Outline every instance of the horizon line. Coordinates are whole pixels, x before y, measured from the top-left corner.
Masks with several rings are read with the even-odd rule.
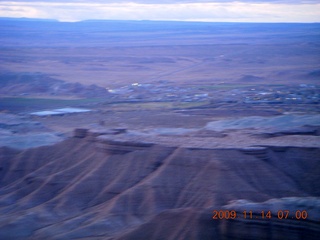
[[[73,23],[90,22],[88,21],[95,22],[99,22],[97,21],[104,22],[126,22],[158,22],[171,22],[192,23],[229,23],[250,24],[301,24],[319,24],[320,22],[295,22],[291,21],[285,22],[271,22],[273,21],[267,22],[255,22],[247,21],[249,22],[243,21],[244,22],[238,21],[212,21],[192,20],[193,19],[185,20],[174,20],[176,19],[168,20],[153,20],[143,19],[139,20],[135,19],[88,19],[71,21],[55,19],[45,18],[40,18],[18,17],[10,17],[0,16],[0,20],[4,19],[13,20],[24,20],[29,21],[27,20],[38,21],[49,21],[63,23]]]

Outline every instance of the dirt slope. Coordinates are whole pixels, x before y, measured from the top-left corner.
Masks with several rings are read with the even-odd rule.
[[[320,196],[319,183],[320,150],[316,148],[269,147],[264,150],[228,149],[206,149],[166,147],[158,145],[147,146],[125,153],[120,151],[112,153],[104,150],[91,139],[72,138],[52,146],[42,147],[21,151],[12,150],[8,148],[0,148],[0,239],[208,239],[219,238],[218,224],[213,222],[211,212],[232,200],[243,199],[260,202],[273,198],[292,197]]]

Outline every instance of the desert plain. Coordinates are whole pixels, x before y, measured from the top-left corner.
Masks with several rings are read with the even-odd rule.
[[[162,22],[144,21],[87,21],[71,23],[30,19],[0,19],[0,239],[215,239],[318,239],[320,220],[320,117],[319,112],[320,90],[319,86],[320,68],[320,24],[315,24]]]

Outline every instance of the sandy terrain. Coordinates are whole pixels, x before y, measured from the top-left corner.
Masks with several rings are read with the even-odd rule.
[[[244,24],[238,27],[231,24],[209,24],[205,23],[191,24],[154,23],[152,28],[146,23],[123,23],[119,22],[99,23],[76,23],[72,24],[54,23],[45,24],[33,22],[32,24],[21,22],[12,23],[3,21],[1,27],[2,34],[0,39],[1,49],[0,65],[2,72],[26,72],[33,73],[38,72],[50,75],[62,80],[87,84],[94,84],[104,87],[122,86],[133,83],[153,83],[162,80],[167,80],[180,84],[211,84],[215,82],[244,83],[271,83],[275,84],[284,83],[316,83],[319,78],[319,58],[320,52],[318,44],[319,30],[318,24],[278,24],[268,25]],[[51,33],[46,30],[51,27]],[[32,31],[32,35],[27,34]]]

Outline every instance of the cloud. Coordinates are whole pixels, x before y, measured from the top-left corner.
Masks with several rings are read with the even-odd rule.
[[[45,1],[37,0],[16,0],[10,2],[39,2],[58,3],[56,2],[63,3],[101,3],[105,4],[114,3],[129,3],[150,4],[171,4],[192,3],[221,3],[236,2],[257,3],[282,3],[291,4],[289,3],[296,4],[316,4],[320,2],[317,0],[237,0],[239,1],[231,0],[96,0],[92,1],[88,0],[43,0]]]
[[[195,1],[171,1],[170,5],[163,2],[155,3],[159,1],[148,1],[138,0],[145,3],[119,1],[111,3],[108,1],[96,1],[92,2],[84,1],[66,0],[65,2],[59,1],[32,1],[24,2],[22,1],[0,2],[0,16],[11,17],[23,17],[42,18],[57,19],[63,21],[77,21],[89,19],[131,20],[169,20],[192,21],[207,21],[230,22],[320,22],[320,3],[303,3],[297,4],[298,0],[291,0],[289,4],[279,0],[261,2],[245,1],[240,2],[224,1],[217,2]]]

